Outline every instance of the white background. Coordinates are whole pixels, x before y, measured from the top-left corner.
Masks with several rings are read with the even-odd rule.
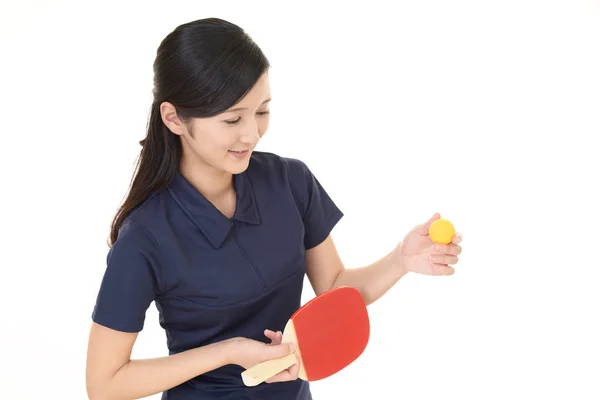
[[[600,399],[600,345],[599,310],[600,247],[599,188],[600,158],[600,7],[597,1],[425,1],[338,3],[238,2],[113,2],[18,1],[0,2],[1,199],[1,243],[0,397],[8,399],[85,399],[85,359],[91,312],[104,267],[109,223],[128,186],[151,100],[152,64],[159,41],[180,23],[211,16],[229,19],[247,30],[272,61],[272,126],[258,149],[304,159],[346,215],[333,234],[347,268],[368,264],[390,251],[415,224],[426,221],[435,211],[452,220],[464,237],[464,251],[454,277],[407,276],[370,308],[372,338],[363,357],[333,378],[312,384],[314,399],[542,399]],[[166,355],[166,340],[152,305],[134,351],[135,358]],[[304,301],[314,296],[307,284]]]

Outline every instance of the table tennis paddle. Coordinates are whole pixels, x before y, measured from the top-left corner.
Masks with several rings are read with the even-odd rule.
[[[301,361],[301,365],[298,377],[306,381],[316,381],[330,376],[340,371],[358,358],[363,352],[368,342],[370,333],[370,325],[366,305],[359,291],[351,287],[344,286],[332,289],[312,299],[294,313],[287,322],[283,332],[282,343],[295,343],[297,348],[296,352],[280,358],[266,361],[258,364],[242,372],[242,380],[246,386],[255,386],[290,367],[295,363],[297,354]]]

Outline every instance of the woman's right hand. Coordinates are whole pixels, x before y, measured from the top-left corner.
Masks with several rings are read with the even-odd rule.
[[[261,362],[286,356],[296,350],[294,343],[281,343],[282,337],[281,332],[274,332],[266,329],[264,333],[271,340],[270,344],[246,338],[235,338],[232,353],[232,363],[247,369]],[[296,363],[287,369],[270,378],[265,382],[269,383],[296,380],[298,376],[300,365],[300,360],[296,355]]]

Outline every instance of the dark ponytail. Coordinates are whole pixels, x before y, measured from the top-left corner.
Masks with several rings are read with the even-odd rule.
[[[111,227],[109,245],[114,245],[121,227],[132,211],[154,194],[167,187],[174,177],[179,167],[182,151],[180,138],[171,132],[162,121],[160,110],[162,102],[169,101],[176,109],[179,117],[184,121],[194,118],[210,117],[223,112],[237,103],[255,84],[260,77],[269,67],[269,62],[261,50],[245,32],[235,24],[216,18],[209,18],[194,21],[181,25],[163,39],[158,49],[154,64],[154,77],[153,102],[151,106],[146,138],[140,142],[142,148],[131,183],[128,195],[114,217]]]

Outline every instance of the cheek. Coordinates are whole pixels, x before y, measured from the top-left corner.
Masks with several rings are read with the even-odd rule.
[[[222,135],[215,139],[216,147],[224,151],[226,151],[235,148],[238,142],[239,135],[233,131],[227,132],[223,132]]]
[[[209,155],[219,152],[226,151],[232,148],[236,142],[236,135],[234,130],[228,127],[222,127],[217,125],[213,125],[208,130],[203,131],[203,135],[197,138],[197,145],[200,151]]]

